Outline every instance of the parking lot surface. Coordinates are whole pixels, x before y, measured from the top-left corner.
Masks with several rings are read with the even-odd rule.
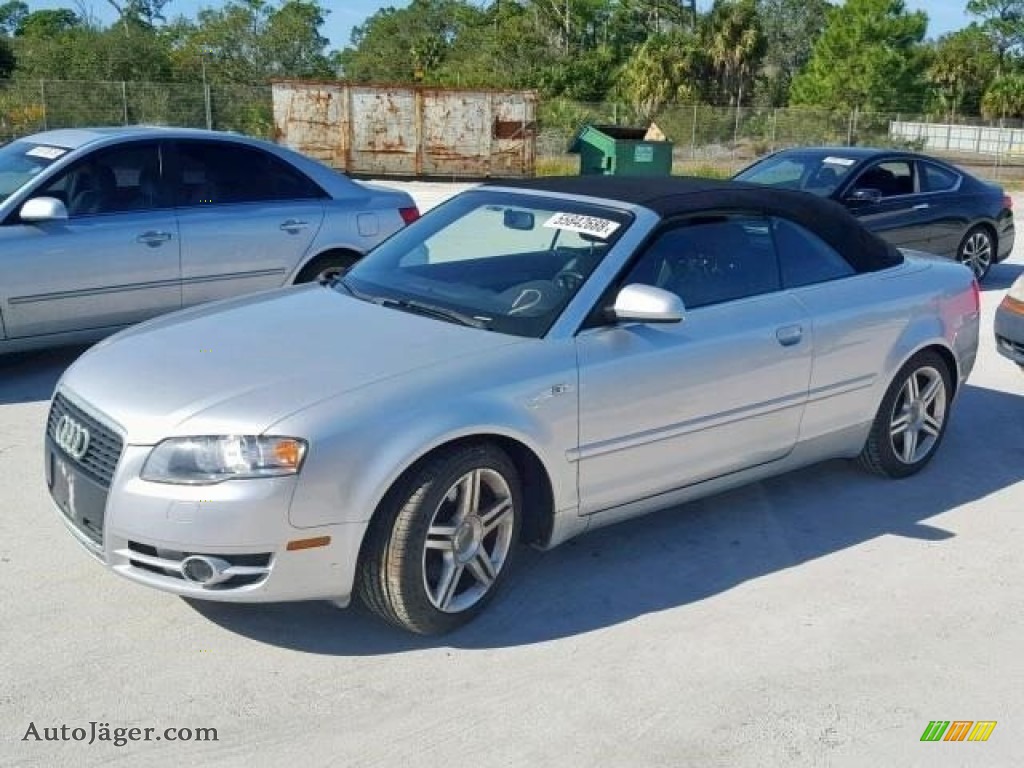
[[[403,766],[787,766],[1019,766],[1024,752],[1024,707],[1019,650],[1024,646],[1024,374],[994,351],[993,311],[1013,278],[1024,271],[1024,247],[1009,262],[994,268],[984,287],[982,348],[976,369],[956,405],[944,445],[924,473],[899,483],[868,476],[846,462],[832,462],[593,533],[548,553],[525,551],[505,590],[479,620],[450,637],[420,639],[387,627],[356,606],[344,612],[320,603],[261,606],[190,602],[126,582],[96,565],[64,529],[47,496],[42,467],[43,426],[53,383],[81,350],[56,350],[0,362],[0,766]],[[932,720],[998,722],[987,743],[922,742],[921,735]],[[152,728],[150,741],[87,743],[91,722],[113,728]],[[465,185],[405,184],[424,210]],[[216,729],[216,741],[174,740],[167,728]],[[44,728],[85,729],[86,741],[44,741]]]

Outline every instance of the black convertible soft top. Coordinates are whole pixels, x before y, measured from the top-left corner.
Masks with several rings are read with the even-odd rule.
[[[902,263],[904,257],[897,249],[866,229],[841,204],[804,192],[778,189],[738,182],[689,177],[649,177],[567,176],[491,182],[488,186],[494,186],[578,195],[643,206],[666,218],[709,211],[738,208],[791,219],[817,234],[840,253],[859,272],[877,271]]]

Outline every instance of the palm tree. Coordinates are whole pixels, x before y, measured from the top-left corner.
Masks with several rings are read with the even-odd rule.
[[[765,39],[760,27],[757,12],[756,0],[716,0],[708,19],[707,38],[707,50],[712,64],[719,74],[719,82],[729,96],[730,105],[741,106],[744,87],[759,66],[765,52]]]

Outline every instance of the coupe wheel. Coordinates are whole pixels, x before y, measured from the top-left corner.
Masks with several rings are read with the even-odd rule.
[[[933,456],[945,432],[952,393],[951,374],[945,361],[935,352],[923,351],[906,363],[891,383],[882,401],[867,441],[859,458],[862,465],[872,472],[894,478],[908,477],[922,469]]]
[[[361,559],[357,590],[369,609],[400,626],[423,635],[451,631],[472,619],[492,597],[509,568],[519,531],[521,503],[520,482],[514,465],[503,451],[487,443],[440,452],[398,483],[383,502],[369,530]]]
[[[994,260],[996,247],[994,239],[990,231],[984,227],[975,227],[966,234],[958,249],[957,256],[958,261],[971,269],[980,282],[988,273]]]

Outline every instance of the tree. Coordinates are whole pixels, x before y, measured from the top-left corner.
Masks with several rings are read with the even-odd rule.
[[[927,72],[927,78],[938,90],[942,104],[954,116],[965,111],[976,112],[980,107],[981,99],[997,70],[998,56],[992,41],[985,31],[975,23],[965,29],[944,36],[936,42],[932,61]]]
[[[770,106],[783,106],[787,103],[793,78],[804,68],[811,57],[812,47],[825,28],[827,11],[831,7],[827,0],[759,0],[758,14],[765,39],[765,52],[762,71],[763,78],[760,84],[762,97]]]
[[[119,18],[124,26],[134,23],[152,27],[156,22],[164,20],[163,9],[171,0],[107,0],[108,4],[112,6],[118,14]]]
[[[814,45],[811,58],[804,70],[794,78],[791,93],[792,104],[821,106],[849,110],[856,108],[883,112],[886,108],[907,109],[910,103],[919,102],[924,84],[922,46],[927,26],[927,16],[922,12],[908,12],[902,0],[847,0],[846,4],[828,10],[826,28]]]
[[[14,36],[29,14],[28,5],[20,0],[9,0],[0,5],[0,34],[10,36]]]
[[[617,91],[632,107],[641,121],[651,121],[669,101],[694,101],[698,95],[695,85],[702,55],[698,38],[692,33],[677,32],[650,38],[638,48],[622,67],[617,82]]]
[[[1024,75],[1011,74],[1001,76],[995,79],[984,95],[982,102],[982,112],[985,117],[991,119],[1024,116]]]
[[[744,91],[748,90],[752,76],[758,69],[765,50],[765,39],[761,30],[755,0],[716,0],[708,17],[706,34],[708,55],[714,68],[719,84],[728,96],[730,104],[738,105],[742,103]]]
[[[992,40],[998,53],[998,67],[997,74],[1002,71],[1007,53],[1024,45],[1024,0],[968,0],[967,13],[983,19],[982,27]]]
[[[62,9],[43,10],[32,12],[22,18],[15,32],[17,36],[44,38],[54,38],[62,33],[83,25],[80,18],[75,12],[68,9]]]
[[[10,77],[16,66],[16,57],[8,42],[4,39],[0,37],[0,80],[4,80]]]

